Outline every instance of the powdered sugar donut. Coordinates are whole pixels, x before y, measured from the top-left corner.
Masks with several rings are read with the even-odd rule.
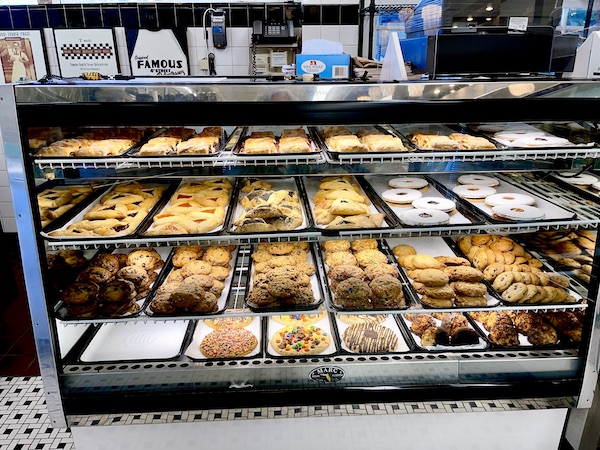
[[[532,205],[535,203],[535,199],[529,195],[514,193],[498,193],[489,196],[485,198],[485,203],[490,206],[494,207],[495,206],[507,205],[511,206],[518,205]]]
[[[459,176],[458,181],[460,184],[475,185],[480,185],[493,187],[499,185],[499,181],[495,178],[487,176],[476,174],[468,174]]]
[[[394,178],[388,181],[389,187],[394,188],[416,189],[420,189],[428,186],[428,181],[422,178],[412,177],[397,177],[399,178]]]
[[[407,225],[420,225],[427,226],[448,224],[450,216],[445,212],[439,210],[429,209],[411,209],[402,213],[399,217],[402,222]]]
[[[567,139],[553,136],[538,136],[532,137],[530,136],[517,139],[512,141],[511,145],[515,147],[549,147],[565,145],[570,145],[571,143]]]
[[[577,172],[562,172],[558,175],[556,175],[557,178],[568,183],[575,185],[580,185],[584,186],[591,185],[599,181],[597,177],[593,175],[589,174],[584,174],[584,173],[574,176]]]
[[[419,209],[430,209],[439,210],[445,212],[450,212],[454,210],[456,206],[455,202],[449,199],[444,198],[440,197],[422,197],[411,202],[413,207]]]
[[[409,204],[418,198],[422,197],[422,193],[417,190],[413,189],[390,189],[392,190],[387,190],[382,193],[381,196],[386,202],[401,204]]]
[[[493,207],[492,210],[494,217],[505,220],[523,221],[532,220],[540,220],[545,217],[545,213],[540,209],[536,207],[525,205],[502,205]]]
[[[453,192],[463,198],[470,199],[482,199],[487,197],[487,196],[495,194],[496,190],[492,187],[480,185],[459,185],[452,188]]]

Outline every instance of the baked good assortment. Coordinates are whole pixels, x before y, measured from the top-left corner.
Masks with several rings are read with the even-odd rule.
[[[210,155],[218,152],[221,147],[224,135],[223,129],[220,127],[213,126],[209,127],[204,127],[202,131],[193,135],[185,140],[178,142],[175,149],[177,155]]]
[[[364,239],[351,242],[347,241],[325,241],[322,246],[329,284],[333,297],[333,302],[336,307],[342,310],[398,309],[406,307],[402,283],[399,278],[398,268],[390,262],[386,254],[379,250],[379,243],[373,239]],[[347,243],[347,250],[339,250],[343,248],[341,242]]]
[[[196,130],[189,128],[180,127],[178,128],[171,128],[162,133],[158,136],[150,139],[143,145],[138,152],[139,156],[166,156],[178,154],[177,148],[180,143],[196,135]]]
[[[84,270],[80,269],[74,280],[64,286],[60,287],[60,295],[66,312],[65,317],[72,318],[114,317],[131,315],[139,312],[141,307],[138,302],[145,299],[164,264],[161,256],[154,248],[140,248],[127,253],[98,253],[88,262],[84,262],[83,254],[76,250],[62,250],[48,257],[50,273],[54,275],[63,273],[65,263],[71,267],[80,266]]]
[[[471,236],[462,236],[457,239],[458,246],[465,256],[472,262],[473,266],[482,272],[484,277],[492,286],[505,303],[512,304],[540,304],[563,303],[574,303],[578,301],[568,289],[570,281],[567,276],[552,272],[542,271],[543,263],[526,251],[524,247],[508,236],[482,234]]]
[[[230,201],[233,186],[229,180],[224,178],[204,180],[182,183],[171,197],[169,202],[161,211],[154,215],[152,225],[143,233],[147,235],[172,235],[201,234],[210,232],[223,225],[226,214],[226,208]]]
[[[500,346],[511,347],[528,344],[536,347],[556,345],[562,339],[567,339],[574,343],[579,343],[581,339],[582,323],[579,315],[569,311],[544,311],[540,312],[528,311],[512,311],[474,312],[469,315],[486,330],[488,339],[494,344]]]
[[[325,126],[320,131],[321,137],[329,149],[334,152],[346,153],[373,152],[401,152],[412,151],[412,149],[406,147],[400,138],[391,134],[375,129],[362,129],[353,134],[349,128],[342,126]]]
[[[303,209],[298,191],[293,189],[274,189],[272,184],[263,180],[250,178],[242,181],[242,186],[238,201],[242,208],[241,212],[233,223],[233,233],[256,233],[294,230],[304,225],[304,216]]]
[[[230,276],[232,269],[231,262],[235,248],[231,246],[181,246],[174,249],[171,260],[173,267],[163,283],[156,290],[148,308],[150,313],[157,315],[214,314],[220,309],[218,303],[225,289],[225,281]]]
[[[415,131],[408,135],[409,140],[415,144],[419,149],[430,150],[481,150],[496,149],[496,147],[492,142],[485,138],[463,133],[451,133],[447,135],[434,132]]]
[[[556,268],[570,273],[587,284],[589,284],[592,270],[593,257],[597,236],[597,232],[588,230],[567,230],[563,231],[550,231],[524,235],[527,245],[543,253],[545,257],[552,261]]]
[[[314,151],[311,141],[304,128],[299,127],[297,128],[290,128],[282,129],[280,135],[276,136],[274,131],[257,131],[251,132],[249,136],[245,138],[240,147],[240,153],[249,155],[272,154],[282,154],[309,153]]]
[[[428,348],[455,346],[477,346],[481,347],[483,343],[480,339],[480,335],[471,327],[468,320],[463,314],[455,313],[443,313],[434,315],[430,314],[414,314],[410,313],[403,316],[408,323],[417,345],[423,348]]]
[[[311,278],[315,273],[315,268],[309,260],[310,246],[306,243],[279,242],[281,243],[258,244],[251,256],[252,260],[252,274],[247,295],[245,301],[250,307],[258,309],[287,308],[301,309],[306,308],[314,308],[317,303]]]
[[[400,244],[391,250],[411,281],[412,288],[419,294],[421,303],[428,307],[441,308],[462,307],[482,307],[488,305],[486,284],[482,283],[484,276],[482,271],[472,266],[467,259],[461,257],[447,256],[433,256],[417,252],[407,244]]]
[[[89,130],[77,137],[61,139],[50,143],[38,149],[34,156],[57,157],[101,157],[121,155],[141,140],[146,130],[134,128],[120,128],[116,129],[97,129]],[[34,145],[39,145],[40,139],[30,142]]]
[[[53,237],[101,237],[129,235],[135,231],[161,197],[165,190],[165,186],[150,186],[134,181],[117,184],[113,189],[101,197],[99,201],[86,211],[81,219],[73,222],[60,229],[47,233]]]
[[[311,199],[314,205],[314,215],[316,224],[328,229],[381,228],[384,224],[384,215],[380,213],[373,213],[370,206],[372,201],[364,194],[361,188],[352,176],[334,176],[321,178],[319,187]]]
[[[41,221],[42,229],[64,214],[72,208],[88,197],[94,192],[92,184],[81,185],[72,185],[58,186],[51,188],[45,189],[37,194],[38,207]]]

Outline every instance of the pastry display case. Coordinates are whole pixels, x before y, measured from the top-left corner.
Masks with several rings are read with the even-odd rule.
[[[515,81],[434,81],[381,84],[282,82],[288,99],[268,99],[274,83],[245,81],[206,83],[201,80],[179,80],[32,84],[1,87],[0,117],[38,353],[51,419],[55,425],[72,425],[89,414],[187,410],[252,406],[486,399],[567,398],[573,411],[591,409],[598,365],[596,232],[600,211],[593,170],[600,152],[598,99],[600,84],[594,81],[530,80],[532,95],[513,96]],[[582,196],[582,177],[589,181]]]

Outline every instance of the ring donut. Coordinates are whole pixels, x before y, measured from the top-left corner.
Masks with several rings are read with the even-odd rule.
[[[400,177],[396,178],[390,179],[388,183],[389,187],[396,189],[398,188],[413,189],[420,189],[428,186],[428,182],[423,178],[411,177]]]
[[[445,212],[433,209],[412,209],[407,211],[406,211],[399,215],[399,219],[406,225],[418,225],[427,226],[448,224],[450,216]]]
[[[514,193],[498,193],[489,196],[485,198],[485,203],[490,206],[502,206],[506,205],[510,206],[519,205],[534,205],[535,199],[529,195]]]
[[[419,209],[430,209],[439,210],[448,213],[454,210],[456,206],[455,202],[449,199],[444,198],[440,197],[422,197],[411,202],[413,207]]]
[[[453,187],[453,192],[460,196],[461,198],[472,199],[479,199],[486,198],[487,196],[495,194],[496,190],[492,187],[480,185],[461,185]]]
[[[573,185],[580,185],[585,186],[592,185],[599,181],[598,178],[590,174],[580,174],[578,175],[574,172],[562,172],[558,175],[556,175],[557,178]]]
[[[493,216],[499,219],[506,220],[522,221],[533,220],[540,220],[545,217],[545,213],[540,209],[536,207],[525,205],[502,205],[493,207],[492,210]]]
[[[392,190],[387,190],[382,193],[381,196],[386,202],[401,204],[410,204],[415,200],[422,197],[422,193],[417,190],[413,189],[390,189]]]
[[[463,175],[459,176],[458,181],[460,184],[473,185],[480,185],[492,187],[499,185],[499,181],[495,178],[483,175],[475,174],[470,174],[468,175]]]

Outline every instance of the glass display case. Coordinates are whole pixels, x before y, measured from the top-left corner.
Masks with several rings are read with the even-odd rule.
[[[526,81],[434,81],[381,84],[177,80],[35,84],[1,87],[0,122],[14,202],[27,289],[47,403],[53,424],[76,426],[93,414],[228,408],[533,398],[552,400],[575,411],[592,408],[598,361],[596,228],[600,219],[599,191],[594,171],[598,148],[598,82],[541,80]],[[511,320],[508,337],[492,328],[496,315]],[[241,326],[229,335],[210,336],[218,325],[229,322]],[[530,333],[517,322],[524,316],[543,331]],[[411,205],[417,197],[426,200],[426,208]],[[490,188],[501,200],[493,204],[488,197]],[[199,301],[196,283],[207,283]],[[430,143],[441,135],[447,147]],[[197,147],[184,146],[197,138]],[[481,179],[494,181],[482,188]]]

